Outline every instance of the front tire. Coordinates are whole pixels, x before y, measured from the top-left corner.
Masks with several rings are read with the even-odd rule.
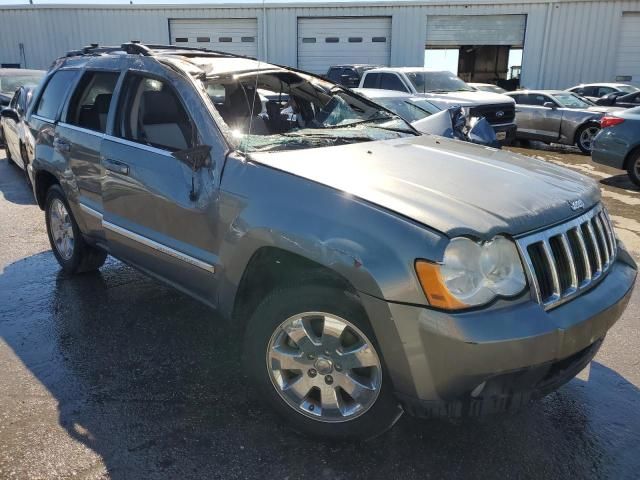
[[[102,250],[87,244],[84,240],[62,190],[59,185],[54,185],[48,190],[45,202],[45,214],[48,237],[55,257],[62,268],[66,273],[71,274],[94,271],[104,264],[107,254]]]
[[[601,129],[598,123],[587,123],[579,128],[576,134],[576,146],[580,149],[583,154],[590,155],[593,145],[593,141]]]
[[[265,298],[252,315],[246,328],[244,358],[246,371],[257,387],[260,399],[264,399],[296,430],[318,437],[369,439],[381,434],[395,423],[402,412],[392,392],[391,382],[386,372],[381,354],[363,308],[355,296],[336,288],[314,285],[277,289]]]
[[[634,184],[640,187],[640,150],[632,154],[628,161],[627,168],[627,172],[630,179]]]

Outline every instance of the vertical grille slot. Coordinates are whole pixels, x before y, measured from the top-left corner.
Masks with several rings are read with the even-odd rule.
[[[518,240],[521,252],[525,258],[531,282],[533,296],[546,308],[550,308],[577,295],[605,274],[614,262],[617,250],[615,235],[610,220],[603,206],[599,205],[585,214],[566,223]]]
[[[528,248],[528,252],[536,277],[541,299],[545,301],[553,295],[553,283],[546,259],[542,242],[531,244]]]

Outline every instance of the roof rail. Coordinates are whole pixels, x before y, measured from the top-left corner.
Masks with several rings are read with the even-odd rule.
[[[89,55],[98,55],[112,53],[118,51],[124,52],[128,54],[137,54],[147,56],[152,56],[160,51],[193,52],[201,52],[213,56],[217,56],[235,58],[245,58],[255,60],[255,58],[227,52],[211,50],[203,48],[160,44],[144,44],[139,41],[134,40],[124,43],[119,46],[101,46],[97,43],[93,43],[78,50],[72,50],[66,53],[66,57]]]

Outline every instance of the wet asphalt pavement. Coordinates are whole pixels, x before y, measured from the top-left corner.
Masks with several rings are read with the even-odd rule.
[[[19,169],[8,163],[0,152],[0,478],[172,479],[195,478],[333,479],[520,478],[637,478],[640,470],[640,287],[636,290],[622,319],[612,329],[595,361],[575,379],[555,393],[521,413],[467,422],[422,421],[404,416],[392,431],[368,443],[328,443],[302,437],[288,430],[277,417],[248,395],[239,366],[239,339],[215,313],[191,299],[144,276],[111,258],[99,273],[68,278],[61,274],[49,247],[42,213],[36,206]],[[569,166],[598,180],[619,236],[640,261],[640,193],[621,172],[592,164],[589,158],[566,149],[516,150]]]

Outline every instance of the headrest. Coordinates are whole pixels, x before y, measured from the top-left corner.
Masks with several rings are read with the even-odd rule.
[[[95,97],[94,104],[95,108],[98,113],[107,113],[108,111],[112,96],[112,94],[100,94]]]
[[[142,121],[143,124],[155,124],[176,123],[184,120],[184,114],[182,109],[174,95],[168,92],[162,91],[145,91],[142,98],[144,113]]]
[[[262,107],[260,96],[254,88],[248,87],[237,86],[233,91],[229,92],[227,90],[225,97],[225,106],[229,112],[237,117],[249,117],[252,112],[254,116],[261,113]]]

